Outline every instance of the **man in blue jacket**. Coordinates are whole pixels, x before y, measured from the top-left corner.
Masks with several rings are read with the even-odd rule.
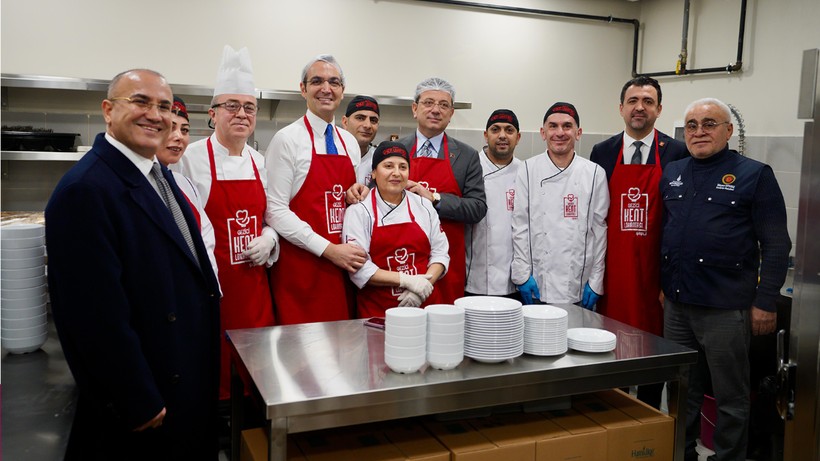
[[[709,460],[726,461],[745,460],[750,409],[749,359],[748,352],[751,334],[762,335],[773,332],[776,325],[776,300],[785,278],[791,244],[787,231],[784,199],[771,168],[767,165],[741,156],[727,147],[733,130],[729,108],[719,100],[709,98],[695,101],[687,108],[685,118],[685,139],[691,158],[670,163],[664,170],[660,186],[664,207],[664,222],[661,249],[661,281],[664,294],[664,336],[680,344],[700,351],[700,359],[690,372],[686,421],[686,443],[685,460],[697,461],[696,440],[699,434],[699,411],[710,374],[718,411],[714,440],[715,453]]]
[[[54,319],[65,356],[77,384],[78,398],[75,417],[65,456],[65,460],[142,460],[217,459],[216,415],[219,361],[219,288],[193,214],[169,171],[158,163],[154,154],[164,144],[171,129],[172,92],[165,78],[152,70],[138,69],[120,73],[111,82],[106,99],[101,103],[107,132],[98,135],[91,150],[60,180],[45,210],[49,261],[48,282]]]

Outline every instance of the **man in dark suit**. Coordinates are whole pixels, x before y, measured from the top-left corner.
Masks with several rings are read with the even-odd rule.
[[[91,150],[60,180],[46,208],[46,235],[49,258],[49,286],[53,315],[65,356],[77,384],[78,402],[65,460],[150,459],[217,459],[216,414],[219,356],[219,288],[194,217],[168,169],[158,164],[154,154],[166,141],[171,125],[172,91],[162,74],[140,68],[118,74],[111,82],[106,99],[101,103],[107,132],[98,135]]]
[[[662,205],[659,193],[659,183],[663,168],[668,163],[688,156],[686,146],[655,129],[654,125],[662,110],[662,93],[659,83],[653,78],[640,76],[625,83],[620,94],[620,113],[625,123],[624,131],[594,146],[589,158],[605,170],[609,182],[610,204],[608,215],[607,247],[604,295],[598,303],[598,312],[657,335],[662,335],[663,317],[660,284],[660,246]],[[638,398],[656,408],[660,406],[663,383],[638,387]]]
[[[478,223],[485,215],[487,210],[482,169],[477,151],[473,148],[446,135],[445,131],[454,112],[454,102],[455,90],[449,82],[432,76],[418,84],[415,93],[412,111],[418,125],[416,133],[399,141],[407,147],[411,157],[409,190],[432,201],[438,213],[449,242],[450,265],[445,277],[436,285],[436,302],[451,303],[456,299],[463,296],[466,279],[466,257],[464,225]]]

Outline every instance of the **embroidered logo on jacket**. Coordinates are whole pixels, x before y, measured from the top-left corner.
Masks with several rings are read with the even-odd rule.
[[[669,182],[669,185],[672,187],[679,187],[683,185],[683,183],[681,180],[681,175],[679,175],[676,180]]]
[[[506,191],[506,209],[511,212],[514,211],[514,207],[515,189],[510,189]]]
[[[716,185],[716,189],[720,190],[724,190],[733,191],[735,188],[734,183],[736,180],[736,176],[732,174],[726,174],[721,178],[721,183]]]
[[[578,198],[573,194],[569,194],[564,197],[563,212],[565,218],[578,219]]]

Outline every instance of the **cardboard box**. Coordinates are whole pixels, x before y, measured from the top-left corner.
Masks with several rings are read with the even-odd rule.
[[[541,413],[552,423],[566,432],[566,436],[539,441],[536,450],[536,461],[598,461],[605,460],[607,455],[607,433],[606,429],[573,409],[567,410],[555,410]]]
[[[609,403],[591,394],[577,397],[573,402],[573,408],[577,410],[607,430],[607,461],[632,461],[639,459],[657,461],[673,460],[674,436],[674,420],[668,416],[660,414],[651,415],[646,414],[639,420],[618,409]],[[634,414],[647,413],[643,410],[638,410],[636,406],[628,402],[622,402],[626,410]],[[618,402],[620,398],[612,397],[613,401]]]
[[[357,461],[362,460],[385,461],[405,461],[405,456],[380,432],[374,431],[369,428],[361,428],[354,426],[352,427],[296,434],[294,438],[305,457],[308,461]]]
[[[452,461],[534,461],[534,440],[524,441],[519,437],[508,438],[500,434],[493,435],[495,440],[491,440],[484,434],[465,421],[441,422],[430,421],[425,423],[425,427],[450,451]]]
[[[254,428],[242,431],[241,437],[240,456],[240,461],[268,461],[268,438],[264,428]],[[290,461],[304,461],[305,459],[299,448],[291,438],[288,438],[287,459]]]
[[[404,456],[407,461],[450,461],[450,451],[446,448],[422,426],[420,420],[401,420],[388,423],[383,432],[386,437]]]

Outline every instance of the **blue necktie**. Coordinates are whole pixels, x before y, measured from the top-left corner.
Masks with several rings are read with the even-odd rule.
[[[429,139],[423,143],[423,144],[416,157],[426,157],[431,158],[435,156],[435,151]]]
[[[334,141],[333,134],[333,126],[330,124],[328,124],[325,132],[326,150],[327,154],[338,154],[338,152]]]

